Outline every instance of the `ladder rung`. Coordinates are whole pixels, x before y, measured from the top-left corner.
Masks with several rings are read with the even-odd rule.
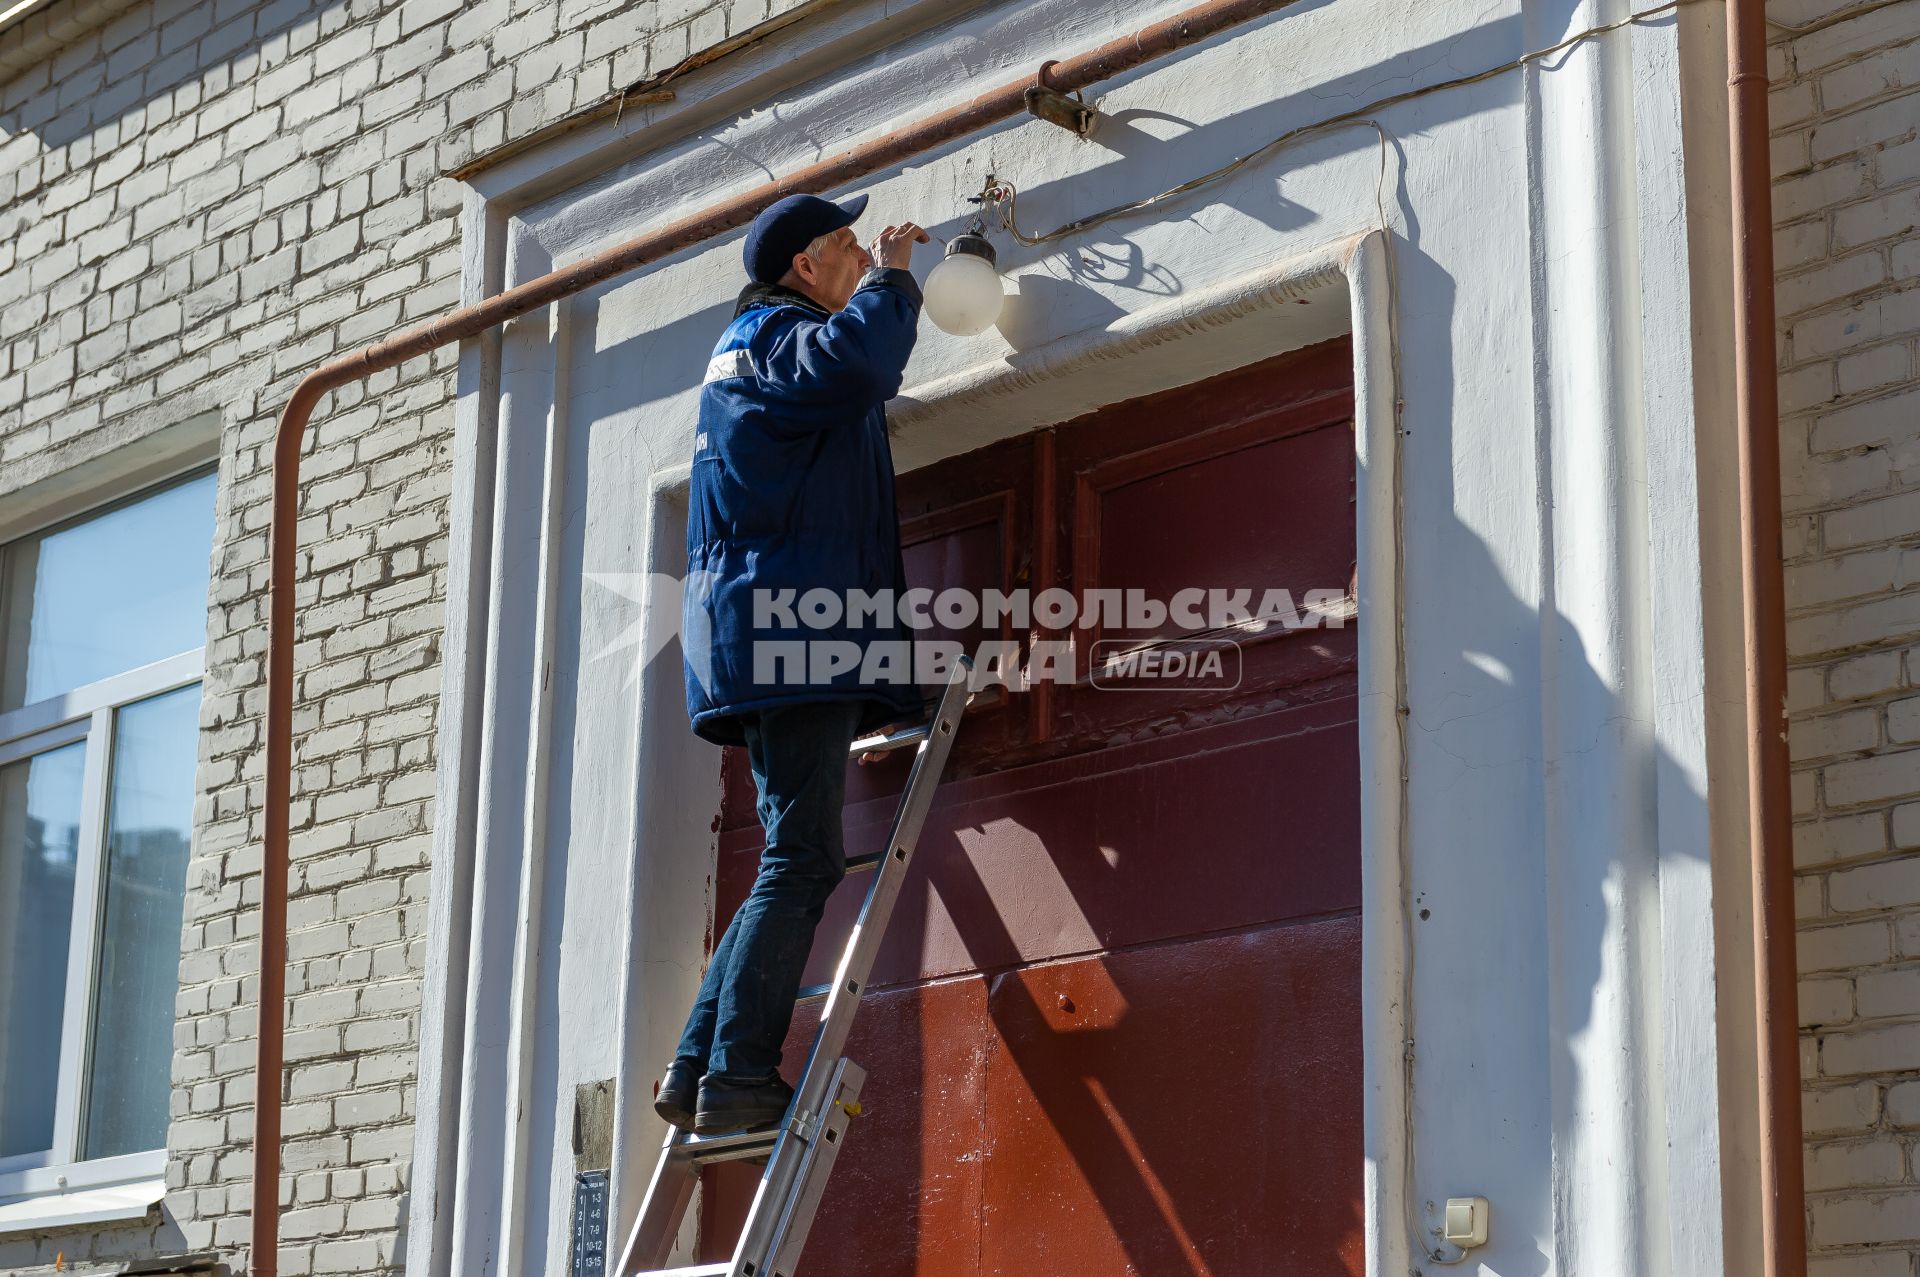
[[[677,1268],[665,1270],[654,1270],[634,1274],[633,1277],[727,1277],[733,1270],[731,1262]]]
[[[831,991],[833,986],[831,982],[805,986],[799,990],[796,1000],[796,1006],[801,1006],[824,1002]]]
[[[925,739],[928,733],[927,725],[921,724],[887,735],[878,735],[857,739],[850,746],[849,755],[856,757],[867,752],[887,752],[916,744]]]
[[[782,1131],[780,1127],[770,1129],[721,1135],[688,1137],[675,1143],[673,1152],[676,1156],[700,1165],[768,1156]]]

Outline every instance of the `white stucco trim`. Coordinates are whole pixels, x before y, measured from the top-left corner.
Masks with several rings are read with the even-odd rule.
[[[1313,253],[1124,314],[1105,327],[1076,333],[1010,358],[996,358],[904,391],[889,407],[889,421],[898,434],[894,447],[899,468],[906,470],[978,447],[998,437],[1072,418],[1096,408],[1202,380],[1272,355],[1346,333],[1353,319],[1345,282],[1347,265],[1360,240],[1341,240]]]
[[[482,787],[481,754],[485,722],[492,537],[498,408],[498,329],[461,348],[448,551],[446,620],[442,640],[442,689],[438,732],[434,831],[428,895],[427,958],[422,1004],[416,1100],[415,1144],[406,1269],[415,1274],[445,1273],[451,1245],[456,1158],[461,1120],[461,1063],[469,1049],[465,1011],[474,901],[475,837]],[[504,256],[502,218],[478,193],[468,191],[463,212],[462,305],[470,305],[502,290]]]

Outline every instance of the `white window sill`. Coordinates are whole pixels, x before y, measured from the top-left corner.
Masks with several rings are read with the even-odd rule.
[[[32,1197],[0,1206],[0,1234],[47,1230],[81,1225],[127,1221],[144,1218],[164,1196],[166,1182],[161,1178],[120,1185]]]

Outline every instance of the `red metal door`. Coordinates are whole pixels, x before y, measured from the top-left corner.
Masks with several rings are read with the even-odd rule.
[[[1353,628],[1235,627],[1238,676],[1184,687],[1095,685],[1092,652],[1181,638],[1171,623],[1074,630],[1075,678],[975,706],[930,820],[849,1050],[871,1077],[805,1256],[804,1277],[1120,1277],[1329,1277],[1363,1270],[1358,776]],[[902,478],[900,507],[913,585],[1137,590],[1164,602],[1181,589],[1346,590],[1355,556],[1350,349],[1342,340],[1015,439]],[[761,839],[743,759],[730,759],[721,817],[721,916],[729,915],[749,886]],[[906,766],[896,759],[851,776],[846,824],[850,854],[880,846]],[[710,1171],[702,1248],[713,1259],[728,1253],[754,1178],[745,1167]],[[858,903],[854,878],[823,925],[808,980],[825,979]],[[802,1062],[813,1021],[803,1014],[787,1050],[790,1073]],[[1065,639],[1067,634],[977,631],[966,638]]]

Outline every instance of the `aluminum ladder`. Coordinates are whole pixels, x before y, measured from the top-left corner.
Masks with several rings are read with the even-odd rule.
[[[966,708],[972,660],[959,658],[928,724],[852,743],[850,756],[916,746],[914,761],[883,851],[848,859],[847,872],[875,871],[832,983],[801,989],[798,1004],[825,1002],[816,1036],[793,1101],[780,1125],[768,1130],[703,1137],[670,1128],[640,1212],[622,1252],[614,1277],[792,1277],[847,1129],[860,1110],[858,1098],[866,1072],[842,1053],[924,822]],[[764,1160],[765,1168],[731,1262],[664,1269],[704,1166],[722,1162]]]

